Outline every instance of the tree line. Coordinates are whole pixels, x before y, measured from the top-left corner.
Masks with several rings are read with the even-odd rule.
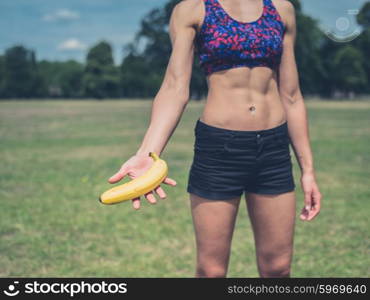
[[[153,98],[160,87],[171,52],[171,46],[168,30],[168,25],[172,9],[180,0],[171,0],[162,7],[151,10],[141,21],[140,28],[132,42],[127,44],[124,48],[125,55],[120,65],[116,66],[113,59],[112,46],[105,40],[100,41],[88,50],[85,63],[81,63],[71,60],[62,62],[58,61],[37,60],[35,51],[27,48],[22,45],[16,45],[7,49],[0,57],[0,98],[5,99],[28,98],[94,98],[98,99],[111,98]],[[370,61],[368,57],[370,46],[370,2],[365,3],[356,17],[358,25],[362,27],[362,33],[350,42],[339,42],[320,30],[317,20],[303,13],[299,0],[290,0],[294,5],[296,9],[297,26],[296,57],[302,92],[306,95],[315,95],[328,98],[335,97],[350,97],[357,94],[370,94]],[[198,65],[198,58],[195,54],[190,89],[191,99],[200,99],[207,94],[207,86],[205,77]]]

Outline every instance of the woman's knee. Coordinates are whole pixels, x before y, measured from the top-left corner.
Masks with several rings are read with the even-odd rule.
[[[290,248],[285,251],[278,251],[274,250],[264,251],[260,251],[258,255],[258,266],[259,272],[261,277],[290,277],[291,266],[292,252]]]
[[[287,257],[276,257],[276,258],[268,260],[268,261],[261,262],[259,266],[259,272],[261,277],[290,277],[291,267],[291,262],[289,258]]]
[[[217,265],[201,265],[197,267],[196,276],[197,277],[217,278],[222,278],[226,277],[227,269],[225,266]]]

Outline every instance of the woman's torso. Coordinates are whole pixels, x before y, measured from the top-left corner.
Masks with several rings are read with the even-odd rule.
[[[268,57],[268,46],[271,53],[277,53],[277,49],[282,46],[282,41],[275,35],[283,33],[278,30],[282,22],[276,8],[271,0],[261,0],[249,1],[248,5],[240,0],[233,0],[225,3],[221,0],[201,0],[202,9],[197,26],[197,37],[203,29],[202,43],[208,47],[207,51],[219,51],[218,57],[210,52],[214,57],[214,62],[216,58],[221,62],[221,65],[211,64],[205,68],[205,72],[208,85],[208,92],[204,109],[200,118],[205,123],[219,127],[236,130],[258,130],[271,128],[283,123],[286,119],[285,113],[279,95],[277,76],[277,66],[270,66],[270,62],[275,64],[279,55]],[[210,49],[210,41],[214,42],[221,33],[226,40],[231,41],[236,38],[241,38],[241,32],[248,39],[251,34],[250,28],[254,29],[252,33],[262,32],[257,38],[261,39],[259,43],[244,43],[248,47],[260,47],[257,53],[262,53],[261,60],[257,61],[258,55],[251,56],[249,51],[248,64],[235,67],[241,60],[237,61],[235,57],[239,58],[240,53],[233,51],[233,58],[221,48],[214,50]],[[269,31],[263,31],[264,22],[278,25],[269,36]],[[226,42],[227,47],[235,49],[238,44]],[[204,29],[213,27],[206,38]],[[225,61],[222,61],[223,52],[227,54]],[[261,1],[265,8],[261,14]],[[207,58],[206,52],[202,51],[203,58]],[[261,64],[258,66],[252,66],[256,62]],[[231,31],[235,32],[229,35]],[[205,38],[209,44],[204,41]],[[235,6],[227,6],[229,4]],[[243,20],[251,20],[247,22]],[[217,47],[225,47],[223,45]]]

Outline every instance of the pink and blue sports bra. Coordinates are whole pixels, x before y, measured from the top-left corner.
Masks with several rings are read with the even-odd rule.
[[[205,5],[205,16],[203,22],[199,31],[196,35],[196,46],[199,58],[199,65],[205,74],[208,75],[214,72],[227,69],[246,66],[252,68],[252,67],[263,66],[275,69],[280,63],[282,51],[282,44],[285,27],[280,15],[271,0],[263,0],[263,13],[258,19],[252,22],[241,22],[234,19],[224,10],[218,0],[203,0]]]

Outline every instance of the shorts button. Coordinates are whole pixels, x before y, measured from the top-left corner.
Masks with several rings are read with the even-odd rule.
[[[260,134],[257,134],[257,138],[261,137],[260,136]]]

